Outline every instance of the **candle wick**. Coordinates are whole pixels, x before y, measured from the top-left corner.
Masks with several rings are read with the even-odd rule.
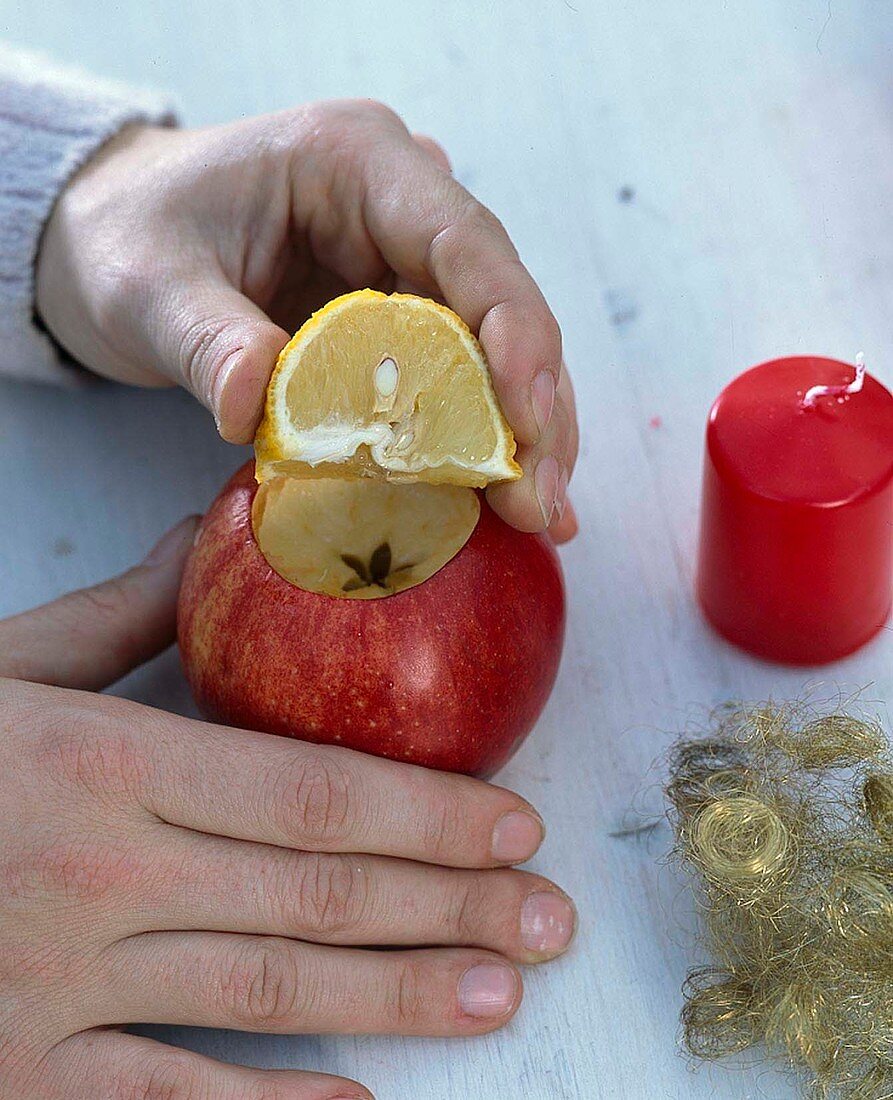
[[[818,398],[825,396],[834,396],[842,399],[852,394],[860,392],[863,386],[865,377],[865,354],[861,352],[856,355],[855,366],[855,376],[849,384],[827,385],[817,385],[810,388],[805,394],[802,399],[803,406],[808,407],[814,406]]]

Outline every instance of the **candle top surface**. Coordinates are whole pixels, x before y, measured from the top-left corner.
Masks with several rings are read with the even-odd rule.
[[[707,432],[707,447],[718,471],[761,497],[821,506],[843,504],[878,491],[893,479],[893,395],[868,373],[861,391],[845,396],[819,396],[811,406],[804,404],[803,397],[814,385],[843,386],[854,381],[855,367],[839,361],[807,356],[768,361],[745,372],[724,388],[711,410]]]

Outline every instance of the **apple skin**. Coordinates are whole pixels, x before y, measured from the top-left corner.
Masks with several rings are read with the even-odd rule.
[[[528,734],[549,697],[559,666],[565,627],[564,582],[557,554],[548,536],[519,532],[498,518],[481,494],[481,517],[470,539],[454,558],[422,584],[392,596],[374,600],[341,599],[302,590],[283,579],[267,563],[255,541],[250,511],[257,486],[250,461],[229,480],[202,521],[183,577],[178,610],[178,633],[183,665],[198,706],[208,719],[232,726],[333,744],[439,769],[488,776],[505,763]]]

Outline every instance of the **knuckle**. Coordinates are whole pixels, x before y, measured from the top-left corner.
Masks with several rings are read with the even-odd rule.
[[[295,1019],[298,1010],[300,986],[297,966],[291,952],[283,941],[252,941],[239,950],[220,978],[219,996],[229,1011],[235,1023],[252,1030],[272,1030]]]
[[[356,799],[350,776],[345,768],[322,752],[315,752],[284,772],[285,792],[274,801],[281,808],[283,833],[304,843],[334,844],[348,837],[353,819]]]
[[[397,112],[384,102],[371,98],[364,98],[358,101],[362,109],[369,115],[390,122],[399,122],[402,126],[402,120]]]
[[[405,129],[402,119],[396,111],[386,104],[373,98],[358,98],[342,102],[344,113],[351,121],[360,124],[361,128],[367,126],[371,122],[383,126],[398,126],[402,129]]]
[[[408,133],[400,116],[383,102],[367,98],[328,101],[302,110],[295,120],[298,127],[309,135],[312,141],[329,153],[332,149],[357,152],[368,148],[371,141],[377,140],[383,131],[396,128]]]
[[[324,150],[334,131],[340,129],[339,123],[345,114],[345,101],[324,101],[303,105],[284,111],[274,120],[268,138],[271,149],[288,155],[298,149],[305,149],[309,152]]]
[[[458,268],[467,261],[469,249],[478,248],[481,241],[502,236],[513,258],[516,254],[503,225],[495,214],[471,195],[459,183],[447,178],[447,186],[455,191],[455,196],[451,212],[438,232],[434,234],[427,248],[426,267],[434,273],[441,268],[445,273]]]
[[[447,860],[460,847],[466,833],[469,819],[468,807],[453,792],[445,791],[431,804],[423,829],[423,844],[429,856],[439,860]]]
[[[419,964],[405,961],[399,963],[391,993],[388,1015],[399,1032],[411,1032],[422,1026],[428,1016],[430,995],[426,995],[425,985]]]
[[[308,853],[302,857],[297,882],[297,901],[301,920],[311,925],[315,931],[333,935],[354,928],[361,923],[366,905],[367,886],[365,876],[357,871],[356,861],[344,856]]]
[[[43,988],[64,979],[69,975],[70,959],[68,951],[64,945],[57,941],[34,941],[21,939],[17,942],[5,945],[0,957],[0,985],[10,995],[14,990],[34,990],[35,984]],[[12,897],[4,893],[4,898],[8,901]],[[2,1066],[2,1053],[0,1053],[0,1066]]]
[[[503,223],[492,210],[481,202],[457,182],[451,184],[454,195],[454,214],[442,232],[442,236],[448,239],[452,233],[456,241],[475,240],[479,235],[487,237],[502,235],[508,239]]]
[[[120,657],[122,662],[137,663],[144,647],[139,623],[133,621],[131,610],[134,594],[130,575],[125,575],[104,581],[101,585],[72,592],[62,602],[60,606],[67,621],[74,623],[90,623],[90,629],[110,639],[109,644]]]
[[[74,786],[96,797],[118,794],[128,791],[147,770],[148,760],[131,737],[119,726],[106,721],[94,712],[88,717],[77,711],[62,711],[55,715],[51,724],[39,739],[38,754],[45,766],[68,786]]]
[[[143,1068],[138,1069],[135,1075],[121,1076],[112,1088],[111,1100],[198,1100],[202,1093],[202,1083],[197,1077],[192,1059],[173,1053],[156,1058]]]
[[[193,391],[199,394],[211,393],[217,375],[232,352],[239,349],[230,346],[229,336],[232,318],[217,316],[210,317],[198,316],[187,324],[180,335],[177,357],[184,378]]]
[[[442,142],[429,134],[418,134],[414,136],[414,140],[421,145],[440,157],[445,161],[449,162],[449,156]]]
[[[99,586],[80,590],[70,594],[78,617],[84,612],[91,613],[91,618],[99,618],[105,620],[116,620],[127,609],[130,594],[128,588],[121,578],[111,578]]]
[[[489,894],[482,877],[476,874],[461,877],[460,884],[454,890],[449,900],[446,921],[447,927],[458,943],[469,945],[477,942],[480,938],[482,930],[489,923],[484,920]]]
[[[125,846],[117,847],[112,844],[85,836],[78,839],[54,841],[34,847],[19,858],[15,883],[7,882],[8,887],[26,896],[50,896],[81,902],[99,901],[111,891],[133,885],[140,875],[141,869],[138,858]]]
[[[489,235],[499,234],[508,236],[503,223],[496,214],[480,202],[472,198],[465,206],[461,221],[465,222],[474,232]]]

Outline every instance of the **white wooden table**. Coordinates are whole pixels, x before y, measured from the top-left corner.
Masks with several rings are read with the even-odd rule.
[[[893,696],[893,639],[888,632],[851,661],[814,675],[762,665],[730,649],[708,633],[691,596],[702,426],[710,401],[731,376],[754,362],[793,351],[851,358],[861,347],[879,378],[893,383],[893,4],[888,0],[548,0],[299,3],[271,0],[46,1],[0,8],[0,35],[108,74],[169,88],[180,100],[187,123],[219,121],[319,97],[365,95],[384,99],[448,147],[459,176],[501,215],[559,315],[578,388],[584,442],[573,489],[582,535],[563,554],[571,600],[567,652],[555,694],[534,735],[499,779],[527,795],[544,813],[550,834],[534,866],[560,881],[578,900],[582,930],[566,959],[528,975],[525,1006],[508,1029],[475,1041],[253,1036],[160,1028],[152,1033],[219,1057],[267,1066],[311,1067],[359,1077],[383,1100],[526,1098],[785,1098],[796,1093],[774,1069],[691,1068],[676,1046],[681,981],[696,956],[686,934],[689,897],[660,860],[670,841],[666,828],[639,837],[613,838],[634,805],[644,814],[661,807],[657,759],[680,728],[726,698],[797,694],[807,680],[869,688],[879,701]],[[179,515],[204,507],[243,455],[217,441],[211,421],[181,393],[142,393],[104,386],[78,396],[8,384],[0,387],[1,613],[16,611],[127,566]],[[122,685],[129,695],[188,713],[191,705],[172,652]]]

